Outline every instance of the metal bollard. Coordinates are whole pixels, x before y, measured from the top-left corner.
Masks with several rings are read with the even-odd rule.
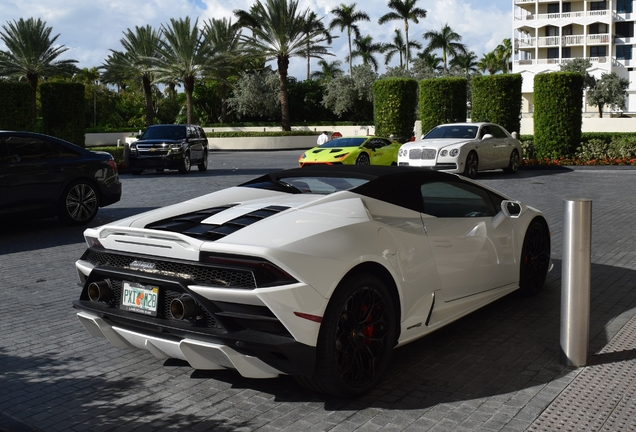
[[[568,366],[580,367],[586,365],[588,360],[590,307],[591,257],[591,237],[592,203],[591,199],[582,198],[564,200],[562,281],[560,338],[561,350],[561,362]]]

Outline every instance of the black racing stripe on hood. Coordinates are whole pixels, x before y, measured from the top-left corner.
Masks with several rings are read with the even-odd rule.
[[[266,218],[279,213],[290,208],[286,206],[278,206],[274,205],[262,208],[240,216],[228,221],[221,225],[214,225],[202,224],[201,222],[211,216],[233,207],[238,204],[232,204],[230,205],[217,207],[177,216],[148,224],[145,228],[175,232],[202,240],[215,241]]]

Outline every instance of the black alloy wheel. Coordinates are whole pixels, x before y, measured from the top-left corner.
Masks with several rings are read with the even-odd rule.
[[[477,177],[478,169],[478,157],[475,151],[471,151],[467,156],[465,164],[464,175],[469,178],[474,179]]]
[[[208,167],[208,152],[206,151],[204,151],[203,159],[202,160],[198,165],[198,170],[202,172],[207,171]]]
[[[73,225],[79,225],[89,223],[96,215],[99,208],[99,198],[96,187],[85,181],[77,181],[68,186],[60,199],[58,214],[59,219],[68,224]]]
[[[545,282],[550,263],[550,251],[551,249],[549,233],[546,224],[539,220],[534,219],[529,226],[525,236],[522,248],[520,267],[520,289],[523,294],[529,296],[537,294],[541,289]]]
[[[397,336],[397,322],[393,299],[385,285],[377,277],[367,274],[357,274],[350,278],[336,290],[324,315],[317,344],[317,360],[316,371],[312,377],[296,377],[300,383],[316,391],[339,396],[356,397],[369,391],[379,383],[389,364]]]
[[[370,160],[369,156],[365,153],[361,153],[358,157],[356,161],[356,165],[368,165],[370,164]]]
[[[517,172],[519,168],[520,162],[520,157],[518,152],[515,148],[511,154],[508,167],[504,168],[504,172],[506,173],[513,174]]]
[[[189,172],[191,167],[191,163],[190,154],[186,151],[183,156],[182,165],[179,169],[180,173],[184,174]]]

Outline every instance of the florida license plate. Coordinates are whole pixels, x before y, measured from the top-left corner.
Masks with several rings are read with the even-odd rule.
[[[157,316],[157,311],[159,288],[157,287],[139,284],[137,283],[124,281],[123,284],[121,304],[121,309],[137,313],[153,316]]]

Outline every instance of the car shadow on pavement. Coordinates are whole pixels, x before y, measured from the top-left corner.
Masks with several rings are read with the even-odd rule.
[[[148,170],[139,175],[133,175],[125,172],[120,175],[133,178],[160,177],[173,176],[184,178],[193,177],[233,176],[240,175],[245,175],[254,177],[267,174],[272,172],[276,172],[285,169],[283,168],[261,168],[251,169],[241,168],[226,167],[222,168],[210,168],[206,171],[203,172],[193,169],[184,175],[174,170],[168,170],[161,172],[157,172],[153,170]]]
[[[518,405],[539,392],[552,382],[570,382],[568,377],[574,369],[560,363],[560,328],[561,260],[554,260],[555,267],[549,275],[544,290],[535,297],[525,297],[518,293],[511,294],[417,341],[396,349],[387,375],[382,384],[367,395],[354,400],[325,396],[305,390],[289,376],[271,380],[252,380],[243,378],[234,371],[193,371],[191,379],[215,379],[231,384],[233,388],[249,388],[273,395],[280,401],[323,401],[327,410],[357,410],[371,407],[401,410],[429,408],[441,403],[479,400],[483,398],[500,397]],[[620,327],[620,319],[625,320],[636,314],[636,290],[629,289],[629,281],[636,279],[636,271],[624,268],[592,264],[590,336],[590,365],[630,359],[636,357],[636,349],[610,354],[594,354],[606,345]]]

